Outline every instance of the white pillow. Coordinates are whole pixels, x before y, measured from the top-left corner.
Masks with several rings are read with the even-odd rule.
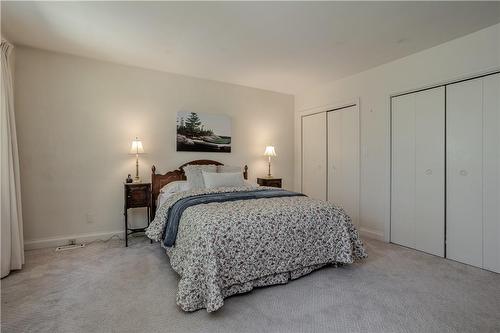
[[[205,188],[204,180],[202,174],[202,170],[211,173],[216,173],[216,165],[188,165],[183,168],[185,173],[190,189],[201,189]]]
[[[241,167],[237,166],[230,166],[224,165],[221,165],[217,166],[217,172],[220,173],[228,173],[243,172]]]
[[[235,187],[244,185],[244,181],[242,173],[238,172],[230,173],[213,173],[202,171],[203,179],[205,184],[205,188],[226,187]]]
[[[258,183],[247,180],[244,180],[244,185],[250,187],[259,187],[260,185]]]
[[[189,189],[189,185],[188,182],[183,180],[184,181],[174,181],[169,183],[161,188],[160,193],[171,194],[173,194],[181,191],[185,191]]]

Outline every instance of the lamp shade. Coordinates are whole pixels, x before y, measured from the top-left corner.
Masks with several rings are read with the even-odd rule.
[[[266,146],[265,153],[264,151],[264,156],[276,156],[276,155],[275,151],[274,146]]]
[[[132,142],[130,153],[131,154],[140,154],[144,153],[142,142],[137,136]]]

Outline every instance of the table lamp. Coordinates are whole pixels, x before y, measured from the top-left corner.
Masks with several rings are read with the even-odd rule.
[[[137,136],[132,142],[130,153],[131,154],[135,154],[136,156],[136,174],[134,178],[134,182],[136,183],[140,182],[139,171],[139,154],[143,154],[144,152],[143,146],[141,141]]]
[[[267,177],[270,178],[272,177],[271,172],[271,157],[275,157],[276,155],[275,151],[274,146],[266,146],[265,153],[264,151],[264,156],[268,156],[268,173]]]

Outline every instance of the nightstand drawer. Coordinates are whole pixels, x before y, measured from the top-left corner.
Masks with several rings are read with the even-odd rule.
[[[126,207],[130,208],[137,207],[142,207],[149,206],[150,202],[150,185],[127,185],[126,188]]]
[[[280,178],[257,178],[257,183],[262,186],[276,187],[281,188],[282,186],[282,179]]]
[[[281,187],[281,180],[271,180],[266,182],[266,186],[275,187]]]

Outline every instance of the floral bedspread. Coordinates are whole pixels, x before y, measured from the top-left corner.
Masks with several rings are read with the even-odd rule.
[[[209,312],[215,311],[224,305],[224,298],[234,294],[247,292],[256,287],[286,283],[326,265],[348,264],[366,256],[363,244],[349,216],[342,209],[331,203],[302,196],[284,197],[202,204],[185,209],[180,222],[175,246],[166,248],[172,267],[180,276],[176,303],[185,311],[193,311],[204,308]],[[211,189],[181,192],[170,197],[158,210],[155,218],[146,232],[147,236],[156,241],[161,241],[169,209],[173,204],[182,198],[195,195],[239,191],[255,191],[255,187],[243,187]],[[268,187],[259,187],[264,190],[273,189]]]

